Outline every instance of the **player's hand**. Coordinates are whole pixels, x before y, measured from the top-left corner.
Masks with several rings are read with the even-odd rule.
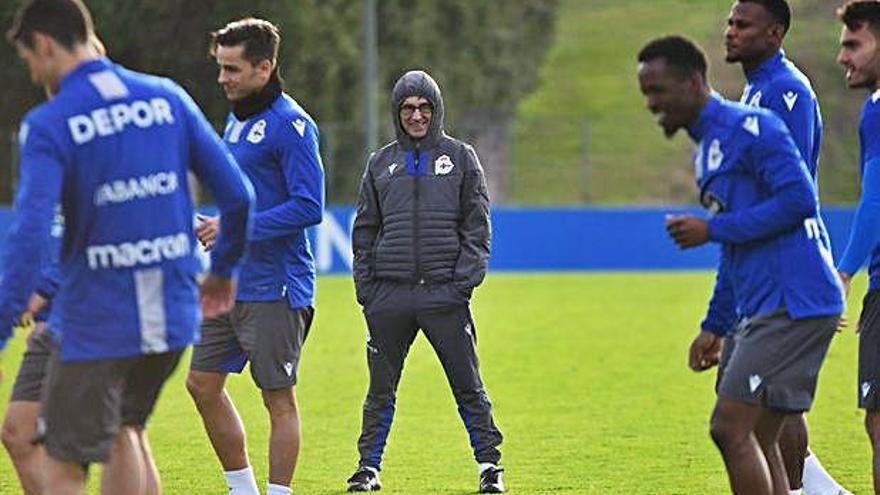
[[[708,224],[704,219],[689,215],[666,215],[666,230],[672,239],[680,249],[687,249],[697,247],[702,245],[709,241],[709,235]]]
[[[25,311],[20,315],[18,320],[14,322],[13,327],[13,332],[26,332],[30,334],[34,327],[34,321],[33,314],[29,311]]]
[[[31,296],[27,305],[26,311],[32,315],[37,313],[46,307],[48,303],[48,299],[47,299],[35,291]]]
[[[232,308],[234,304],[235,290],[235,283],[234,279],[222,277],[214,274],[208,274],[202,282],[200,288],[201,292],[200,296],[200,300],[203,316],[205,318],[213,318],[229,312]]]
[[[210,250],[213,246],[219,233],[219,217],[214,217],[198,214],[195,216],[200,223],[195,229],[195,233],[200,243],[204,246],[206,250]]]
[[[836,333],[840,333],[849,326],[849,321],[848,317],[846,313],[842,313],[839,317],[836,328]],[[858,328],[856,328],[856,333],[858,333]]]
[[[711,332],[702,330],[694,339],[690,347],[688,363],[690,368],[696,372],[701,372],[710,369],[719,363],[722,347],[722,338]]]
[[[848,296],[850,290],[852,277],[849,274],[839,271],[837,273],[844,290],[844,296]]]

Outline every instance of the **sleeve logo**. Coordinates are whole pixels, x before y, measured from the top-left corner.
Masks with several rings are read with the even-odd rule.
[[[796,103],[798,98],[798,94],[793,91],[789,91],[785,93],[784,92],[783,97],[784,101],[789,111],[792,111]]]

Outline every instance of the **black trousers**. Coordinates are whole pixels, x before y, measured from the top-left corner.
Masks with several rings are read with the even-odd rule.
[[[459,413],[467,430],[476,461],[482,463],[498,463],[502,454],[497,448],[503,438],[492,417],[492,408],[479,373],[479,363],[476,351],[476,329],[470,313],[468,297],[451,284],[435,285],[417,285],[380,281],[373,288],[364,310],[369,332],[367,355],[370,383],[363,409],[362,431],[358,444],[361,465],[379,469],[395,410],[395,395],[406,356],[419,330],[422,329],[441,362],[458,407]]]

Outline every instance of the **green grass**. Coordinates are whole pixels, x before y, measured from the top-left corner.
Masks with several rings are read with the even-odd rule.
[[[686,350],[704,310],[713,278],[709,273],[628,273],[624,274],[492,275],[476,295],[474,306],[483,375],[495,407],[496,418],[506,437],[502,447],[510,492],[524,494],[665,494],[724,493],[728,489],[722,462],[707,433],[707,420],[712,406],[714,373],[695,374],[686,369]],[[360,408],[367,382],[364,345],[365,329],[347,277],[321,277],[317,318],[306,347],[298,390],[304,426],[304,445],[295,480],[299,494],[341,494],[355,464]],[[399,392],[398,410],[385,458],[382,494],[431,493],[462,494],[475,492],[477,477],[465,434],[439,364],[423,337],[418,339],[408,360]],[[856,336],[849,330],[836,338],[821,376],[816,408],[810,416],[813,448],[833,474],[858,494],[869,492],[869,448],[855,404]],[[167,494],[209,494],[226,493],[221,471],[183,384],[183,368],[168,383],[149,430]],[[248,375],[230,380],[230,390],[248,428],[250,454],[261,486],[266,480],[267,417]],[[3,356],[0,395],[5,403],[23,346],[20,335]],[[19,493],[9,460],[0,455],[0,494]],[[857,296],[865,290],[862,282],[854,288],[850,314],[855,316]]]
[[[653,0],[649,2],[629,0],[560,0],[554,41],[541,68],[537,88],[518,104],[513,144],[513,202],[533,204],[569,204],[590,201],[603,204],[693,202],[695,197],[690,159],[692,144],[682,131],[673,141],[667,141],[645,107],[636,80],[636,54],[649,39],[668,34],[683,34],[697,41],[708,53],[712,86],[728,97],[738,100],[745,82],[740,67],[724,63],[723,33],[732,0]],[[864,92],[846,90],[840,68],[834,63],[840,26],[833,13],[837,3],[823,0],[792,0],[795,16],[792,30],[785,44],[789,54],[812,79],[822,105],[826,128],[820,177],[823,201],[854,201],[857,193],[857,118]],[[584,125],[590,126],[585,150]]]

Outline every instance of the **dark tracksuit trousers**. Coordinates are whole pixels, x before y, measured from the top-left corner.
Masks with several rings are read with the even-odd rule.
[[[394,415],[396,391],[405,359],[418,331],[422,329],[440,360],[457,403],[460,415],[468,432],[475,459],[481,463],[498,463],[501,455],[497,447],[502,441],[502,435],[493,420],[490,402],[479,374],[479,365],[476,350],[476,332],[471,315],[467,297],[450,283],[439,285],[404,284],[388,281],[378,281],[364,311],[370,334],[367,349],[370,384],[364,405],[362,430],[358,445],[361,465],[379,469],[383,453]]]

